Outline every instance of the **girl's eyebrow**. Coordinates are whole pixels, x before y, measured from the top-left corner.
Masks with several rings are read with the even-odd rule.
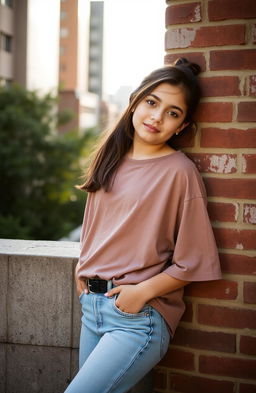
[[[183,112],[182,108],[179,107],[174,105],[170,105],[170,109],[171,108],[178,110],[183,114],[184,110]],[[152,93],[151,93],[148,95],[154,97],[157,101],[161,102],[162,100],[156,95]]]

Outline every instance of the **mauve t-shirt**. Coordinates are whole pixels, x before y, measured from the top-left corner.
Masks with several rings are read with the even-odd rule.
[[[91,278],[97,276],[105,280],[113,279],[115,285],[128,284],[136,284],[163,272],[177,279],[187,281],[204,281],[220,279],[221,275],[219,259],[215,241],[206,206],[206,195],[204,185],[200,175],[192,161],[181,152],[179,151],[165,156],[138,160],[126,156],[122,161],[113,179],[113,185],[109,193],[101,189],[94,193],[88,193],[81,235],[81,251],[79,261],[80,265],[77,272],[79,278]],[[163,315],[173,335],[184,310],[183,287],[160,297],[152,299],[149,303]]]

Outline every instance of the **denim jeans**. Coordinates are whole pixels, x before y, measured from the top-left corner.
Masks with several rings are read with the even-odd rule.
[[[167,351],[169,342],[170,336],[166,323],[161,315],[151,306],[147,305],[138,313],[134,314],[125,313],[118,309],[115,304],[115,297],[111,298],[106,297],[102,294],[83,294],[79,297],[82,307],[82,323],[80,341],[79,366],[79,371],[64,393],[123,393],[127,392],[153,368],[161,359]]]

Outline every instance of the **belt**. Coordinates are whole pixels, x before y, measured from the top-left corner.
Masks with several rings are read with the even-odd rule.
[[[87,279],[87,286],[90,293],[105,293],[109,291],[109,290],[113,288],[113,284],[112,280],[105,280],[97,278],[91,278]]]

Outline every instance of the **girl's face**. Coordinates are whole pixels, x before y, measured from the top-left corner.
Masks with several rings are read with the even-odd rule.
[[[134,136],[134,144],[137,141],[145,145],[164,145],[175,133],[179,133],[189,123],[183,123],[186,116],[187,108],[185,101],[184,93],[180,87],[171,85],[168,83],[161,83],[150,93],[141,100],[135,109],[132,120],[135,131]]]

